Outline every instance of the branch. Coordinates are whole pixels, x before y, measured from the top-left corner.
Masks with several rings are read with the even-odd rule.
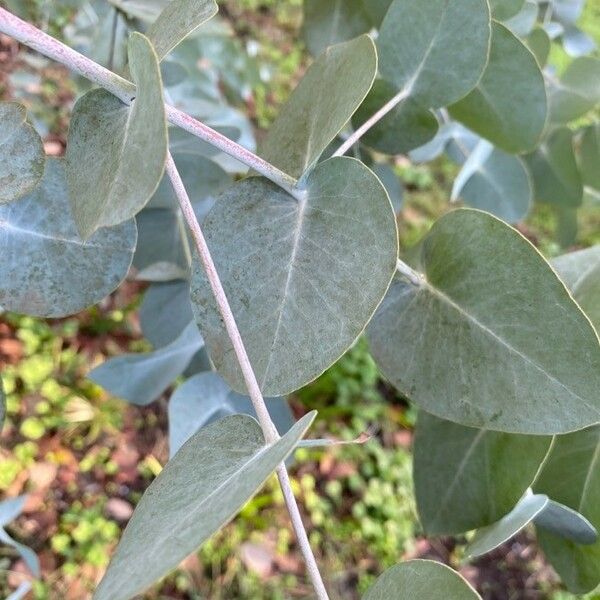
[[[0,7],[0,32],[9,35],[21,43],[66,66],[71,70],[105,89],[127,104],[131,104],[137,90],[133,83],[98,64],[4,9]],[[295,197],[298,192],[294,189],[298,181],[273,165],[216,131],[185,113],[170,105],[165,105],[166,114],[169,121],[233,157],[270,180]]]
[[[244,380],[267,443],[273,443],[279,439],[279,435],[271,419],[233,314],[202,231],[185,188],[170,152],[167,157],[166,170],[195,243],[201,262],[206,274],[242,371]],[[307,570],[319,600],[328,600],[328,596],[325,588],[303,524],[297,503],[292,490],[285,464],[281,463],[277,468],[277,475],[298,541],[301,550],[306,562]]]
[[[352,133],[349,137],[338,149],[333,155],[334,157],[343,156],[354,144],[376,124],[400,103],[410,96],[410,86],[401,91],[383,106],[366,121]]]

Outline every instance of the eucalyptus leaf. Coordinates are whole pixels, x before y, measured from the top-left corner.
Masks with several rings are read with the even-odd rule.
[[[600,104],[600,60],[592,57],[580,57],[571,62],[559,80],[549,79],[549,90],[550,120],[554,123],[567,123],[581,117]]]
[[[399,104],[365,134],[361,139],[363,143],[379,152],[391,155],[404,154],[427,143],[436,135],[438,128],[438,122],[433,112],[421,107],[413,100],[409,98]],[[376,80],[371,90],[351,120],[353,125],[356,129],[365,122],[376,112],[391,100],[398,92],[394,86],[383,80]]]
[[[202,428],[223,417],[234,414],[245,414],[257,418],[250,398],[232,391],[222,378],[217,373],[199,373],[189,379],[175,390],[169,402],[169,449],[171,458],[191,436]],[[275,425],[279,432],[286,432],[296,423],[287,401],[283,398],[265,398],[268,411]]]
[[[167,150],[167,133],[160,72],[156,55],[146,37],[135,32],[129,40],[129,65],[138,90],[130,107],[124,104],[110,93],[101,89],[92,90],[80,98],[75,105],[70,125],[66,157],[68,184],[75,220],[81,236],[88,239],[99,227],[114,225],[131,218],[143,208],[157,188],[163,173]]]
[[[328,47],[338,43],[347,41],[367,32],[372,28],[371,19],[362,0],[304,0],[304,19],[302,31],[303,37],[307,47],[312,55],[316,56]]]
[[[570,26],[566,26],[563,35],[563,46],[566,52],[573,57],[580,57],[591,53],[598,47],[594,40],[594,39],[577,27],[572,25]]]
[[[566,506],[551,500],[550,500],[543,511],[535,517],[534,522],[537,527],[541,527],[555,534],[579,544],[586,545],[594,544],[598,539],[598,533],[594,526],[584,517],[579,513]]]
[[[393,0],[363,0],[364,6],[372,21],[373,27],[379,28]]]
[[[584,184],[596,190],[600,191],[600,123],[586,127],[581,138],[580,157],[580,165],[582,178]]]
[[[570,129],[563,127],[551,132],[537,149],[524,157],[533,180],[535,200],[567,208],[573,208],[581,205],[583,198],[583,184],[576,160],[573,145],[573,134]]]
[[[172,0],[108,0],[108,2],[131,17],[138,19],[144,22],[151,22],[155,20],[171,1]]]
[[[490,0],[490,5],[492,13],[492,17],[500,21],[504,21],[514,16],[522,10],[525,0]]]
[[[142,331],[146,339],[153,345],[155,349],[163,347],[174,341],[190,322],[194,321],[190,301],[190,287],[188,281],[172,281],[174,282],[156,283],[152,284],[145,292],[139,315]]]
[[[377,42],[379,57],[379,70],[384,79],[394,84],[400,90],[406,90],[424,108],[437,108],[456,102],[467,94],[475,87],[486,65],[490,40],[490,13],[487,0],[429,0],[425,3],[419,0],[394,0],[389,9],[381,26]],[[468,32],[469,44],[464,43],[463,32]]]
[[[496,523],[478,531],[465,550],[465,554],[470,557],[477,557],[490,552],[512,538],[536,518],[546,507],[549,501],[547,495],[537,494],[526,494],[520,502],[512,510]]]
[[[363,35],[353,40],[330,47],[316,59],[310,67],[271,127],[260,149],[260,156],[294,177],[299,177],[313,166],[327,146],[338,134],[364,99],[373,84],[377,69],[377,57],[374,44],[369,36]]]
[[[500,23],[493,23],[490,56],[484,74],[473,91],[459,102],[449,108],[450,114],[471,129],[505,151],[512,153],[520,153],[532,150],[538,143],[546,124],[547,112],[547,102],[544,79],[536,59],[531,52],[513,33]]]
[[[420,147],[412,150],[409,154],[411,161],[418,163],[422,163],[431,161],[441,156],[451,140],[461,137],[463,133],[473,136],[476,140],[477,136],[469,132],[464,126],[459,123],[453,122],[442,124],[435,137],[429,142]],[[470,144],[461,154],[461,159],[457,161],[460,165],[465,161],[471,150]]]
[[[600,332],[600,243],[590,248],[566,254],[554,259],[551,263],[574,297],[595,327],[596,331]]]
[[[213,0],[171,0],[149,28],[147,34],[149,40],[152,44],[160,61],[168,54],[182,41],[205,22],[213,17],[218,11],[217,3]]]
[[[266,445],[259,425],[253,418],[243,415],[230,416],[202,429],[192,436],[168,463],[146,491],[127,526],[107,571],[94,596],[94,600],[128,600],[168,573],[236,515],[242,507],[258,490],[273,471],[294,449],[314,419],[315,413],[311,412],[299,421],[277,443]]]
[[[138,228],[138,243],[132,265],[137,269],[137,279],[145,281],[162,282],[188,279],[190,271],[190,249],[187,237],[185,223],[179,210],[157,209],[145,209],[137,215],[136,220]]]
[[[16,103],[0,102],[0,205],[15,200],[32,191],[39,183],[44,173],[45,157],[42,141],[36,131],[26,120],[26,110],[24,106]]]
[[[148,405],[162,395],[178,376],[182,374],[198,350],[202,348],[204,343],[195,323],[191,322],[173,342],[152,352],[146,353],[128,354],[110,359],[91,371],[88,376],[93,381],[115,396],[126,400],[134,404],[142,406]]]
[[[543,68],[546,64],[551,50],[551,39],[545,30],[541,27],[535,27],[524,41],[536,58],[539,66]]]
[[[409,560],[390,568],[382,574],[364,596],[362,600],[414,600],[418,599],[437,600],[481,600],[477,593],[462,576],[444,564],[428,560]]]
[[[525,165],[521,158],[493,148],[487,157],[483,161],[479,161],[458,193],[467,205],[476,208],[489,212],[509,223],[515,223],[524,219],[531,209],[533,202],[533,185]]]
[[[383,163],[378,163],[372,166],[372,170],[380,180],[387,192],[394,210],[397,214],[402,209],[404,193],[404,188],[399,177],[390,165]]]
[[[414,466],[413,473],[418,510],[421,523],[428,535],[454,535],[495,523],[511,510],[532,484],[550,447],[552,437],[510,434],[466,427],[438,418],[421,411],[418,418],[414,449]]]
[[[600,425],[591,428],[557,438],[548,458],[534,487],[537,492],[547,494],[554,500],[563,504],[584,516],[596,530],[600,529]],[[544,553],[569,590],[576,594],[584,594],[593,590],[600,584],[600,539],[591,545],[581,545],[543,529],[538,529],[538,540]]]
[[[305,197],[298,201],[264,178],[249,178],[228,189],[219,199],[204,223],[204,233],[263,393],[268,396],[285,395],[301,387],[318,376],[347,350],[361,333],[385,294],[393,274],[397,255],[397,236],[395,216],[384,188],[371,171],[355,159],[340,157],[321,162],[307,178]],[[211,290],[199,261],[193,260],[192,305],[217,370],[236,391],[243,393],[246,388]]]
[[[71,213],[63,162],[57,159],[49,159],[47,163],[44,177],[40,185],[33,193],[9,205],[0,206],[0,244],[3,249],[1,273],[3,282],[0,291],[0,304],[4,309],[42,317],[61,317],[76,313],[98,302],[114,290],[125,278],[131,264],[137,236],[135,222],[131,220],[114,227],[101,229],[87,241],[81,240]]]
[[[4,544],[13,547],[19,554],[35,578],[40,576],[40,569],[39,560],[36,554],[28,547],[16,541],[6,532],[4,528],[17,518],[22,513],[27,497],[24,495],[12,498],[0,502],[0,544]]]
[[[514,16],[504,21],[504,25],[510,29],[515,35],[521,38],[524,38],[530,34],[536,23],[539,12],[539,8],[537,0],[526,0],[526,1],[521,10]]]
[[[437,221],[421,245],[422,283],[415,285],[400,278],[394,283],[368,329],[372,354],[387,378],[408,397],[430,413],[464,425],[512,433],[553,434],[577,430],[597,422],[600,414],[600,347],[597,336],[586,317],[544,259],[520,233],[487,213],[468,209],[452,211]]]

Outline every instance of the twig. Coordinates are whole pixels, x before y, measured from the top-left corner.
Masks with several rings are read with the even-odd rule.
[[[247,353],[233,314],[202,231],[185,188],[170,152],[167,157],[166,172],[169,177],[183,214],[193,238],[203,267],[205,271],[237,358],[254,408],[257,415],[267,443],[273,443],[279,439],[279,435],[266,406],[258,382]],[[306,562],[307,570],[319,599],[328,600],[328,596],[325,588],[305,530],[285,465],[281,463],[276,470],[284,497],[298,541],[301,550]]]
[[[425,281],[424,276],[413,269],[410,266],[399,259],[398,258],[396,268],[399,273],[409,280],[410,283],[416,286],[421,287]]]
[[[406,87],[383,106],[349,136],[347,140],[339,147],[333,155],[334,157],[343,156],[355,144],[360,140],[362,136],[366,133],[400,103],[410,96],[410,87]]]
[[[21,43],[66,66],[71,70],[105,89],[127,104],[131,103],[135,96],[136,88],[133,83],[105,68],[4,9],[0,7],[0,32],[9,35]],[[292,195],[297,198],[298,192],[295,188],[297,180],[235,142],[185,113],[170,105],[165,105],[166,113],[169,121],[212,145],[266,177]]]

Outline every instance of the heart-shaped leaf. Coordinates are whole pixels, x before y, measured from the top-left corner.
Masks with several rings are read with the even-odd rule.
[[[478,148],[486,146],[488,151],[484,154],[479,153],[477,147],[469,156],[456,180],[452,195],[454,199],[461,196],[467,205],[489,212],[509,223],[514,223],[520,221],[526,217],[533,203],[533,185],[528,172],[522,159],[492,147],[489,142],[481,141]]]
[[[443,420],[421,411],[418,419],[414,450],[414,478],[418,512],[425,531],[430,535],[454,535],[494,523],[511,510],[531,485],[550,447],[552,437],[500,433],[487,430],[470,428]]]
[[[381,26],[377,42],[379,57],[379,68],[382,78],[394,84],[400,90],[408,90],[411,96],[423,107],[436,108],[448,105],[461,99],[475,87],[486,65],[490,40],[490,13],[487,0],[429,0],[425,3],[419,0],[394,0],[389,9]],[[469,43],[465,44],[460,32],[469,31]]]
[[[433,112],[420,106],[413,100],[409,98],[399,104],[364,135],[360,140],[365,144],[380,152],[391,155],[404,154],[413,149],[422,146],[434,137],[438,129],[438,122]],[[398,92],[394,86],[382,80],[377,80],[369,93],[355,114],[352,120],[353,125],[357,128],[361,125],[383,106],[389,102]]]
[[[536,249],[517,231],[487,213],[468,209],[452,211],[437,221],[421,245],[421,260],[424,277],[419,285],[399,279],[393,285],[368,329],[373,355],[383,372],[394,385],[428,412],[463,425],[515,433],[552,434],[577,430],[597,422],[600,415],[600,346],[597,335],[562,283]]]
[[[538,143],[545,126],[547,114],[547,102],[544,79],[537,62],[529,49],[512,33],[504,25],[494,22],[492,28],[492,39],[489,61],[482,77],[473,91],[449,109],[452,116],[505,151],[512,153],[520,153],[532,150]]]
[[[548,494],[554,500],[561,503],[583,515],[596,530],[600,530],[600,425],[571,434],[557,437],[549,456],[534,487],[537,492]],[[583,594],[593,591],[600,583],[600,539],[591,545],[580,545],[559,535],[540,529],[538,533],[538,540],[546,556],[558,573],[570,591],[576,594]]]
[[[169,401],[169,450],[171,458],[190,437],[200,429],[223,417],[234,414],[244,414],[257,417],[249,397],[238,394],[232,390],[217,373],[201,373],[189,379],[175,390]],[[269,413],[279,432],[285,432],[293,426],[295,420],[288,404],[284,398],[265,398]]]
[[[567,539],[577,544],[588,545],[594,544],[598,539],[598,533],[594,526],[584,517],[576,511],[560,503],[550,500],[542,512],[535,517],[534,522],[537,527],[541,527],[557,535]]]
[[[550,120],[555,123],[567,123],[584,115],[600,103],[600,59],[589,57],[581,57],[571,62],[559,80],[549,79]]]
[[[173,382],[178,376],[182,374],[198,350],[203,347],[203,341],[195,324],[191,322],[176,339],[168,345],[148,353],[128,354],[108,360],[91,371],[88,376],[93,381],[114,395],[137,405],[146,405],[157,399]]]
[[[94,600],[128,600],[171,571],[186,557],[235,516],[241,508],[260,488],[271,473],[294,449],[316,416],[313,412],[306,415],[276,443],[266,446],[258,423],[251,417],[243,415],[230,416],[200,430],[187,441],[146,491],[128,524],[106,573],[94,596]]]
[[[397,234],[394,214],[383,186],[368,168],[353,158],[331,158],[317,166],[306,181],[305,197],[298,201],[264,178],[249,178],[230,188],[220,197],[204,224],[205,235],[262,391],[267,396],[286,395],[314,379],[341,356],[361,333],[385,294],[394,271],[397,253]],[[199,262],[195,257],[192,284],[192,301],[197,320],[218,371],[237,392],[244,393],[245,384],[210,288]]]
[[[600,332],[600,244],[590,248],[567,254],[554,259],[551,264],[570,290],[576,300],[590,319],[596,330]]]
[[[172,0],[164,9],[149,28],[147,34],[149,40],[152,44],[160,62],[174,48],[189,35],[218,12],[218,7],[215,0]]]
[[[304,40],[308,49],[313,56],[317,56],[329,46],[350,40],[369,31],[372,26],[370,17],[362,0],[305,0],[303,8],[304,14],[304,19],[302,32]]]
[[[418,599],[437,600],[481,600],[481,598],[462,576],[447,566],[437,562],[426,560],[410,560],[390,568],[382,574],[364,596],[362,600],[414,600]]]
[[[32,126],[26,122],[26,108],[18,103],[2,103],[0,105],[0,204],[10,202],[28,193],[38,185],[44,173],[45,155],[41,139]]]
[[[115,225],[133,217],[144,207],[158,186],[163,173],[167,149],[167,133],[160,72],[157,57],[148,40],[141,34],[133,33],[129,42],[129,65],[137,87],[135,99],[129,107],[105,90],[98,89],[88,92],[77,101],[72,115],[66,155],[69,189],[73,211],[79,232],[86,239],[99,227]]]
[[[564,127],[552,131],[549,135],[534,152],[524,157],[528,166],[533,179],[535,197],[538,201],[557,205],[564,208],[581,206],[583,196],[583,187],[573,148],[573,134],[570,129]]]
[[[496,523],[479,530],[465,550],[465,554],[470,557],[477,557],[490,552],[510,539],[535,519],[545,508],[549,501],[547,496],[540,494],[529,494],[525,495],[521,501],[512,510]]]
[[[364,35],[351,41],[330,47],[318,57],[310,67],[273,124],[260,148],[260,156],[292,176],[299,177],[314,165],[322,153],[345,125],[362,102],[372,86],[377,70],[377,57],[374,44],[369,36]]]
[[[124,279],[131,264],[137,236],[135,222],[131,220],[114,227],[101,229],[87,243],[80,239],[71,213],[63,164],[61,160],[53,159],[47,162],[45,175],[39,187],[31,194],[9,205],[0,206],[0,243],[3,249],[3,260],[0,270],[3,282],[0,291],[0,305],[5,309],[41,317],[61,317],[76,313],[98,302],[114,290]]]
[[[175,281],[169,282],[152,284],[146,291],[139,313],[141,328],[146,339],[153,345],[155,349],[163,347],[174,341],[189,323],[193,321],[193,317],[190,300],[190,287],[188,281]]]

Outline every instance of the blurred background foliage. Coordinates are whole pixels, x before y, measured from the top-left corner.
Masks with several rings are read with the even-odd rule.
[[[46,321],[5,313],[0,320],[0,363],[8,400],[8,413],[0,449],[0,497],[29,494],[24,513],[15,523],[10,533],[33,547],[40,557],[43,577],[34,583],[33,599],[86,599],[102,572],[136,501],[167,459],[166,396],[145,409],[112,398],[84,377],[107,356],[148,349],[141,337],[137,310],[144,285],[130,282],[97,307],[67,320]],[[461,567],[461,554],[452,538],[424,540],[416,517],[412,491],[410,450],[416,411],[382,381],[362,339],[336,365],[290,399],[296,415],[318,408],[319,416],[312,436],[352,440],[361,436],[366,443],[297,451],[293,482],[309,522],[310,536],[332,589],[342,598],[356,598],[383,569],[407,557],[433,557],[458,567],[479,589],[486,599],[534,599],[571,600],[526,534],[522,535],[488,557]],[[233,522],[189,559],[148,598],[275,599],[311,597],[276,482],[270,481]],[[222,0],[221,15],[235,31],[234,46],[252,57],[251,69],[245,66],[238,82],[221,82],[224,90],[250,118],[259,133],[267,128],[303,73],[309,59],[299,35],[302,16],[302,0]],[[63,69],[31,55],[24,61],[11,39],[0,37],[0,92],[2,99],[17,98],[26,103],[50,154],[61,155],[76,86]],[[447,197],[458,168],[443,157],[425,166],[415,166],[400,157],[393,167],[407,188],[399,220],[402,249],[411,248],[448,207]],[[76,0],[8,0],[2,3],[26,16],[52,34],[61,37],[82,3]],[[555,214],[539,204],[521,230],[548,258],[561,253]],[[10,548],[0,547],[0,597],[6,597],[19,583],[26,567]],[[600,215],[596,205],[580,211],[576,248],[600,242]],[[588,0],[580,26],[600,43],[600,0]],[[555,47],[550,61],[560,70],[567,64],[563,51]]]

